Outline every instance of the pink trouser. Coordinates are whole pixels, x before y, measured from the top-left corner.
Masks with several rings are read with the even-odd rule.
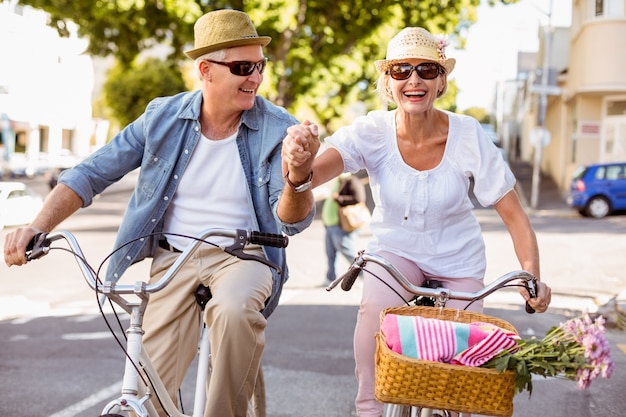
[[[354,335],[354,347],[356,367],[355,373],[357,379],[358,389],[355,404],[358,417],[381,417],[384,405],[377,401],[374,395],[375,349],[375,334],[379,331],[380,323],[380,313],[385,308],[404,305],[403,300],[386,285],[387,284],[396,290],[406,301],[413,296],[403,288],[381,267],[373,263],[368,263],[368,269],[385,282],[385,284],[367,272],[364,276],[363,292]],[[471,278],[447,278],[427,276],[412,262],[401,257],[387,252],[382,252],[378,254],[390,262],[410,280],[414,285],[421,285],[427,279],[433,279],[441,282],[444,287],[454,290],[473,292],[483,288],[483,281]],[[468,302],[450,300],[445,307],[464,309]],[[467,310],[478,312],[482,312],[482,302],[475,302]]]
[[[260,365],[265,342],[266,319],[260,312],[272,289],[272,274],[268,267],[258,262],[241,260],[228,254],[217,248],[201,246],[167,287],[150,297],[144,320],[144,345],[149,356],[174,402],[176,402],[176,394],[197,351],[200,323],[200,308],[196,302],[194,292],[200,283],[210,287],[213,297],[205,307],[204,319],[210,329],[211,357],[213,371],[211,379],[218,382],[210,384],[207,390],[207,404],[204,417],[245,417]],[[151,267],[151,282],[158,280],[177,258],[179,254],[158,248]],[[258,247],[253,252],[263,256],[262,250]],[[158,401],[152,401],[159,410]]]

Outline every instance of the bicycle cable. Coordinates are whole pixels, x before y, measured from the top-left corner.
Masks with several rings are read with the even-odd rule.
[[[161,236],[165,235],[176,236],[198,241],[216,247],[220,246],[212,242],[192,236],[181,234],[162,232],[157,233],[152,233],[141,236],[124,243],[110,252],[101,262],[97,270],[94,269],[86,259],[70,249],[61,247],[50,247],[50,249],[66,251],[71,254],[86,267],[90,270],[94,277],[96,284],[103,285],[100,275],[103,268],[106,263],[115,253],[136,241],[155,236]],[[144,385],[152,387],[155,396],[159,402],[162,409],[165,409],[164,405],[148,375],[140,371],[141,364],[135,363],[129,355],[126,348],[117,334],[106,315],[103,308],[103,304],[100,299],[100,294],[96,289],[95,293],[99,312],[114,340],[124,353],[125,357],[129,360],[140,377]],[[128,340],[118,312],[112,300],[107,297],[108,302],[125,342]],[[182,401],[182,395],[179,388],[179,396]]]
[[[106,263],[116,252],[133,243],[140,240],[156,236],[174,236],[181,237],[218,247],[219,245],[197,237],[183,234],[164,232],[152,233],[138,237],[124,243],[109,253],[102,261],[99,266],[96,272],[87,264],[92,271],[94,271],[96,282],[102,284],[100,277],[100,273]],[[152,381],[149,376],[140,371],[141,363],[138,365],[131,359],[124,345],[120,340],[113,329],[103,310],[97,290],[96,295],[100,312],[103,319],[109,330],[126,357],[132,364],[135,369],[140,376],[144,385],[152,387],[155,396],[159,402],[163,410],[165,409],[164,405],[156,390]],[[125,340],[127,340],[119,315],[116,310],[115,305],[111,299],[107,297],[107,299],[115,317],[119,327]],[[184,414],[184,408],[182,402],[182,395],[180,387],[177,394],[181,400],[180,405]],[[145,380],[147,376],[148,381]]]

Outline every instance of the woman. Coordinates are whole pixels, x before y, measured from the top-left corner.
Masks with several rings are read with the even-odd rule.
[[[397,109],[390,111],[373,111],[327,138],[328,149],[312,161],[319,146],[312,140],[310,125],[292,126],[283,142],[283,163],[287,179],[292,185],[312,174],[312,187],[321,184],[346,171],[367,170],[375,206],[370,227],[373,236],[368,250],[379,254],[392,263],[416,284],[435,279],[453,290],[475,291],[482,288],[486,262],[484,241],[468,195],[470,179],[474,180],[474,194],[483,206],[493,205],[505,224],[512,239],[521,268],[540,278],[538,247],[534,231],[514,189],[515,178],[502,156],[475,119],[434,108],[434,102],[446,92],[448,76],[454,68],[455,60],[445,56],[445,43],[421,28],[408,27],[401,31],[389,43],[386,59],[376,61],[375,66],[380,74],[377,90],[383,99],[395,103]],[[402,304],[402,300],[378,280],[366,278],[354,336],[354,343],[358,388],[356,407],[359,417],[380,417],[383,406],[374,398],[374,370],[375,334],[379,327],[379,315],[382,309]],[[537,298],[528,302],[537,312],[545,312],[550,302],[550,288],[540,281]],[[406,298],[409,294],[380,269],[376,273]],[[466,302],[450,301],[448,307],[464,309]],[[284,193],[285,206],[296,204],[288,199],[297,193]],[[480,312],[482,305],[475,303],[468,309]]]

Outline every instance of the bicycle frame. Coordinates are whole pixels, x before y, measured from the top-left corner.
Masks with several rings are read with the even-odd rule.
[[[37,237],[31,250],[27,254],[27,260],[36,259],[48,253],[52,241],[63,239],[67,242],[89,287],[98,293],[104,295],[123,309],[130,316],[130,322],[126,332],[126,356],[121,395],[107,404],[102,411],[101,415],[115,415],[120,412],[133,412],[138,417],[159,417],[155,408],[149,400],[156,395],[165,411],[172,417],[190,417],[181,413],[170,397],[165,387],[143,347],[143,318],[149,299],[149,295],[162,289],[169,283],[200,245],[210,236],[223,236],[233,238],[234,244],[228,247],[219,247],[227,252],[243,259],[254,259],[280,271],[280,268],[264,258],[244,253],[243,249],[248,242],[281,247],[287,246],[288,239],[281,235],[274,235],[241,230],[209,229],[197,236],[183,251],[166,273],[155,283],[149,284],[144,281],[137,281],[132,285],[126,284],[122,285],[108,281],[100,282],[95,273],[84,260],[84,255],[75,237],[69,231],[61,231]],[[199,340],[199,353],[194,400],[194,409],[191,417],[203,417],[206,400],[206,385],[208,380],[210,367],[210,346],[207,326],[202,324]],[[140,373],[137,368],[141,368],[149,381],[144,392],[140,387]],[[154,394],[149,386],[154,387]]]

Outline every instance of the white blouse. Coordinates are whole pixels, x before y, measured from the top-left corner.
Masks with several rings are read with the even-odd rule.
[[[442,161],[433,169],[421,171],[414,169],[404,162],[397,145],[394,111],[374,111],[355,120],[351,125],[342,128],[325,140],[328,145],[338,150],[343,159],[345,170],[355,173],[362,169],[367,170],[375,206],[370,227],[373,235],[368,251],[390,251],[413,261],[426,273],[434,276],[482,279],[486,268],[485,248],[479,223],[473,213],[473,205],[468,195],[470,177],[474,178],[474,193],[482,206],[494,205],[515,186],[515,177],[498,149],[486,135],[478,122],[473,118],[448,112],[449,128],[447,141]]]

